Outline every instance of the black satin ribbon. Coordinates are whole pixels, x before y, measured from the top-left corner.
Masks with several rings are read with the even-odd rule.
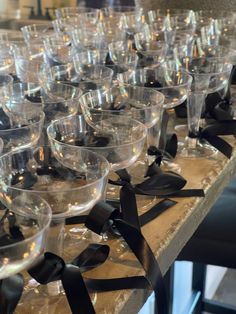
[[[5,314],[13,314],[16,307],[21,297],[23,290],[24,283],[22,275],[18,274],[17,274],[0,281],[0,313]]]
[[[168,157],[168,153],[174,159],[177,153],[178,143],[177,135],[175,133],[171,134],[169,134],[168,135],[167,130],[169,119],[169,115],[165,109],[162,115],[162,120],[160,133],[159,146],[158,148],[160,152],[162,152],[164,155],[166,152]]]
[[[96,314],[82,275],[82,272],[95,268],[105,262],[109,254],[109,247],[106,245],[94,244],[90,244],[87,248],[70,263],[66,264],[62,258],[52,253],[47,252],[37,260],[36,264],[28,270],[30,275],[41,284],[46,284],[54,281],[61,280],[72,314],[82,313],[87,314]]]
[[[216,122],[208,125],[204,128],[201,128],[197,137],[201,140],[203,139],[206,140],[214,147],[228,158],[231,158],[233,147],[225,140],[219,137],[219,136],[230,135],[235,135],[236,133],[236,120],[223,120],[225,121]]]
[[[147,242],[141,232],[139,228],[137,228],[132,224],[130,224],[119,218],[121,214],[118,210],[114,208],[110,205],[106,203],[101,201],[94,206],[90,213],[86,222],[86,226],[91,230],[98,234],[101,234],[101,232],[106,230],[106,226],[112,221],[112,223],[117,229],[124,239],[142,266],[145,272],[145,277],[147,281],[154,291],[155,292],[157,308],[159,314],[168,314],[168,306],[165,288],[163,278],[158,264]],[[140,283],[138,277],[129,277],[123,282],[124,286],[130,282],[134,284],[135,280],[139,289],[140,287]],[[142,276],[141,279],[143,284],[145,282]],[[145,283],[144,287],[146,288],[147,284]],[[136,288],[134,285],[132,288]]]
[[[170,171],[163,172],[159,166],[159,154],[156,159],[148,168],[146,175],[148,178],[141,183],[135,185],[135,190],[136,194],[153,196],[164,197],[168,196],[169,197],[204,197],[205,195],[203,189],[187,189],[183,190],[183,188],[187,182],[181,175]]]

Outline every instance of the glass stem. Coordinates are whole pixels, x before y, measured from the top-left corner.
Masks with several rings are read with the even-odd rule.
[[[197,144],[197,139],[199,132],[200,121],[202,110],[204,103],[206,95],[206,93],[204,92],[190,92],[188,96],[187,110],[188,120],[188,142],[189,148],[195,148]]]
[[[58,218],[56,219],[52,219],[52,221],[49,230],[47,240],[46,251],[53,253],[59,256],[62,256],[64,243],[65,229],[65,219],[63,218]],[[59,295],[62,289],[62,286],[60,281],[57,281],[47,284],[47,289],[48,293],[50,296],[54,296]]]

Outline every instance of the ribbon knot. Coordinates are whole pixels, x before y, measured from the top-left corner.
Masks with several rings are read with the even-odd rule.
[[[61,280],[72,314],[77,314],[78,312],[86,314],[94,314],[95,312],[81,273],[97,267],[106,261],[109,254],[109,247],[106,245],[94,244],[90,244],[85,250],[72,261],[66,264],[62,258],[52,253],[47,252],[38,259],[36,264],[31,268],[28,271],[31,276],[41,284],[47,284],[54,281]]]

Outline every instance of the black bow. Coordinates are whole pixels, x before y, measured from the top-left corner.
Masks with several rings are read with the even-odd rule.
[[[46,284],[54,281],[61,280],[72,314],[77,314],[78,312],[86,314],[94,314],[95,311],[81,273],[94,268],[105,262],[109,254],[109,248],[107,245],[91,244],[70,263],[66,264],[62,258],[54,254],[47,252],[37,260],[37,263],[28,271],[31,276],[41,284]]]
[[[105,231],[108,225],[108,221],[115,226],[139,261],[145,272],[146,281],[143,276],[139,277],[118,278],[121,288],[123,283],[123,289],[130,288],[131,286],[135,287],[135,283],[137,284],[137,288],[147,288],[148,285],[154,290],[156,298],[157,309],[159,314],[168,314],[168,306],[164,283],[162,275],[158,264],[147,242],[141,232],[139,228],[119,218],[120,216],[120,212],[110,205],[104,202],[99,202],[93,208],[87,218],[86,225],[89,229],[99,234]]]
[[[228,158],[231,158],[232,152],[233,149],[231,145],[223,139],[218,136],[222,136],[227,135],[235,135],[236,133],[236,121],[234,120],[228,120],[224,121],[221,121],[215,122],[206,126],[205,128],[201,128],[198,135],[197,136],[201,142],[201,140],[205,140],[208,142],[214,147]]]

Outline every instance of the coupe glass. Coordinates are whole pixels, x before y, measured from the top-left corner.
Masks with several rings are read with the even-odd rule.
[[[101,120],[112,115],[122,115],[126,117],[130,116],[132,118],[144,124],[149,131],[155,124],[159,124],[159,120],[161,119],[162,107],[164,100],[163,94],[152,89],[134,86],[118,86],[106,91],[98,90],[84,94],[79,100],[80,106],[82,109],[85,119],[89,125],[93,126],[96,130],[98,117],[95,115],[100,113]],[[142,161],[135,163],[134,171],[131,171],[134,183],[139,183],[143,181],[143,171],[139,172],[140,168],[143,170],[143,164],[145,169],[148,162],[148,157],[146,154],[147,148],[149,145],[149,136],[147,136],[147,145],[142,156]],[[138,195],[137,197],[139,209],[146,209],[155,199],[149,197]],[[115,198],[119,197],[116,188],[109,196]]]
[[[2,150],[2,154],[21,148],[37,144],[40,138],[42,132],[44,120],[44,112],[35,110],[35,106],[30,108],[28,103],[18,103],[12,104],[8,104],[6,117],[8,118],[9,127],[4,129],[0,130],[0,138],[3,145]],[[26,110],[22,114],[21,110]]]
[[[109,177],[114,180],[116,180],[116,176],[114,172],[128,167],[136,161],[142,152],[146,137],[146,127],[141,123],[128,117],[111,115],[105,114],[105,117],[102,113],[93,115],[93,126],[87,123],[83,115],[80,115],[69,117],[55,121],[48,127],[47,132],[50,143],[53,151],[58,158],[60,158],[62,152],[68,149],[75,150],[79,147],[84,147],[105,157],[108,161],[110,165],[110,172]],[[86,228],[80,228],[74,228],[70,230],[72,237],[78,238],[82,238],[86,240],[91,240],[91,235]],[[114,193],[117,197],[117,189],[112,185],[108,185],[107,196],[114,199]],[[96,124],[96,128],[93,128],[94,124]]]
[[[110,69],[102,65],[86,65],[82,64],[78,61],[75,60],[73,65],[69,63],[65,65],[58,66],[54,66],[45,70],[45,82],[60,82],[65,84],[69,84],[73,86],[78,87],[84,92],[101,88],[102,89],[106,89],[110,87],[113,75],[113,71]]]
[[[141,86],[151,88],[156,90],[162,93],[165,97],[163,109],[169,110],[177,106],[182,103],[187,99],[187,95],[191,85],[192,77],[188,74],[180,71],[176,71],[170,70],[163,66],[161,66],[148,68],[138,69],[130,73],[119,74],[118,79],[122,84],[127,84],[135,86]],[[160,135],[159,131],[161,128],[161,124],[156,124],[151,128],[149,130],[149,138],[152,139],[151,145],[159,148],[159,135]],[[171,160],[167,160],[164,164],[170,169],[176,172],[180,172],[180,167]]]
[[[67,38],[65,39],[60,37],[60,38],[54,35],[55,36],[47,37],[43,40],[44,44],[45,56],[45,60],[50,66],[64,64],[69,62],[72,61],[73,55],[74,55],[76,51],[71,47],[70,42],[68,42]]]
[[[183,157],[208,157],[216,153],[216,150],[210,145],[203,141],[198,140],[200,118],[206,95],[225,89],[228,85],[228,82],[231,74],[232,66],[231,64],[224,62],[220,59],[201,57],[203,58],[187,58],[182,60],[182,65],[187,72],[193,77],[193,80],[187,103],[188,123],[188,136],[186,139],[185,143],[180,152]]]
[[[4,114],[3,108],[4,104],[9,100],[12,90],[13,79],[12,76],[8,75],[4,75],[0,74],[0,130],[3,130],[9,127],[9,120],[5,113]]]
[[[42,65],[44,61],[44,51],[42,47],[40,45],[36,44],[37,45],[21,46],[14,46],[13,49],[14,58],[15,62],[16,74],[17,78],[22,82],[37,83],[39,84],[39,74],[41,70]]]
[[[45,247],[47,230],[49,226],[51,218],[51,209],[47,202],[35,195],[27,195],[23,193],[19,196],[12,196],[11,200],[10,200],[4,204],[8,207],[1,209],[0,220],[1,218],[1,234],[0,238],[1,242],[0,249],[0,284],[2,279],[12,276],[30,267],[30,266],[43,252]],[[19,231],[18,236],[9,230],[9,222],[13,223],[12,230],[15,226]],[[0,185],[1,191],[5,186],[2,173],[1,172]]]
[[[104,32],[101,32],[99,25],[93,25],[92,27],[88,27],[84,28],[80,27],[76,27],[71,28],[70,33],[70,38],[71,36],[73,46],[75,47],[77,51],[83,51],[88,49],[92,50],[93,49],[105,49],[107,48],[107,44]]]
[[[52,35],[54,31],[51,23],[45,24],[46,23],[42,24],[34,24],[25,26],[21,28],[22,33],[25,40],[27,42],[42,44],[43,42],[43,38],[47,36]]]
[[[73,57],[73,61],[76,65],[78,63],[81,65],[105,65],[106,60],[108,52],[108,49],[87,49],[87,50],[79,52],[76,53]]]
[[[11,47],[9,44],[5,44],[0,41],[0,74],[13,74],[15,73],[15,69],[14,58],[12,54]]]
[[[94,14],[96,13],[98,18],[99,16],[100,11],[98,9],[90,8],[79,6],[77,7],[67,7],[59,8],[55,10],[56,17],[59,19],[60,18],[69,18],[77,16],[81,14],[82,13],[90,13],[90,12]]]
[[[109,45],[109,57],[106,61],[106,67],[107,67],[113,71],[113,77],[112,79],[114,84],[117,83],[117,76],[121,73],[128,73],[136,68],[138,64],[138,56],[135,51],[121,50],[116,50],[116,46],[120,46],[120,42],[115,42],[110,44]]]
[[[65,235],[64,230],[64,224],[65,218],[85,214],[103,197],[107,181],[107,177],[109,169],[109,165],[105,158],[90,151],[82,148],[68,146],[63,150],[55,158],[49,146],[35,148],[31,147],[19,150],[3,155],[0,159],[1,173],[0,178],[1,200],[4,205],[8,206],[12,199],[24,195],[27,197],[36,195],[47,201],[52,210],[52,219],[47,240],[46,251],[52,252],[61,256],[63,252],[63,247]],[[27,310],[35,313],[48,312],[48,305],[56,302],[61,295],[62,290],[60,282],[56,281],[49,284],[45,287],[40,285],[34,280],[30,280],[27,285],[20,306],[23,312]],[[73,250],[73,257],[78,254],[80,250],[79,243],[74,247],[72,242]],[[70,241],[66,245],[70,247]]]

